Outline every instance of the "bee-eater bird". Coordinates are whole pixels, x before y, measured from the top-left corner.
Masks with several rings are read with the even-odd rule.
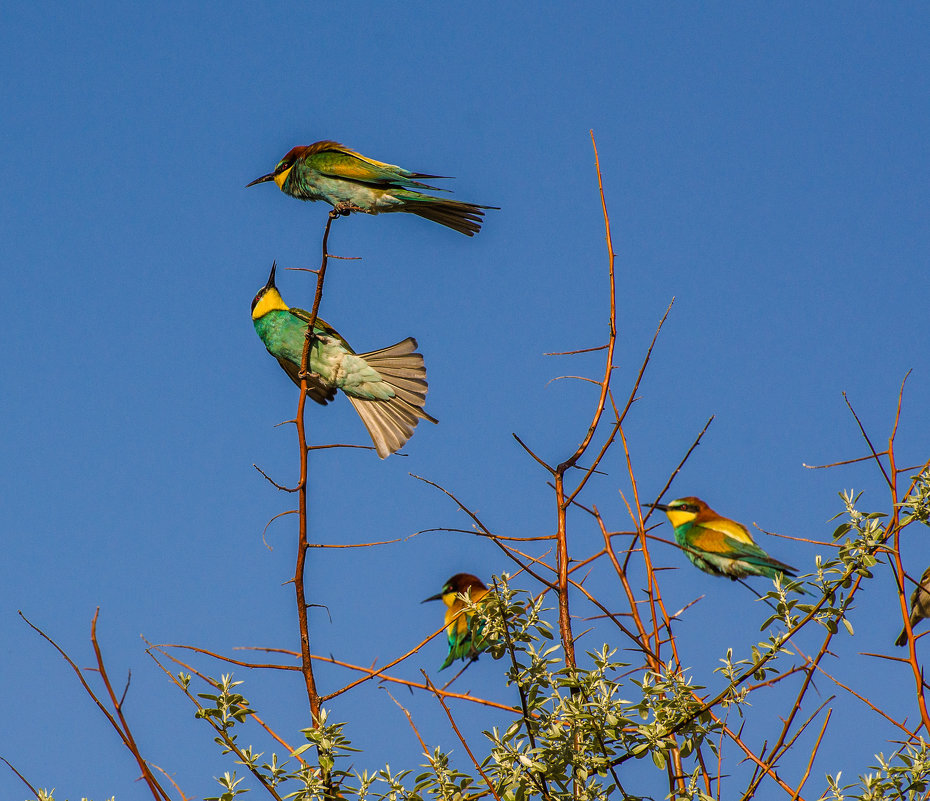
[[[484,209],[497,208],[436,197],[416,190],[446,191],[420,182],[416,179],[432,179],[445,177],[408,171],[398,166],[373,160],[332,141],[321,141],[310,145],[294,147],[279,161],[274,171],[249,183],[246,187],[273,180],[282,192],[298,199],[310,201],[325,200],[339,213],[361,212],[375,214],[387,212],[406,212],[415,214],[470,236],[480,231]]]
[[[419,419],[439,422],[423,410],[427,389],[426,372],[422,355],[416,352],[417,342],[412,336],[390,347],[357,355],[345,339],[322,319],[316,318],[308,360],[307,395],[322,406],[334,399],[337,388],[346,394],[367,429],[379,456],[383,459],[403,446],[413,434]],[[300,370],[304,345],[310,314],[303,309],[287,307],[274,283],[276,267],[274,263],[268,281],[254,297],[251,308],[254,327],[264,344],[295,384],[301,385]]]
[[[702,570],[713,575],[727,576],[733,580],[750,575],[766,576],[773,579],[780,573],[792,578],[796,575],[794,568],[771,557],[754,542],[747,528],[741,524],[718,514],[699,498],[690,496],[664,504],[650,504],[655,508],[665,512],[674,530],[676,540],[692,563]]]
[[[475,576],[464,572],[452,576],[444,585],[441,592],[424,600],[423,604],[429,601],[442,600],[446,605],[445,620],[448,643],[448,655],[439,670],[445,669],[457,659],[474,661],[487,644],[482,638],[481,628],[474,617],[474,612],[464,612],[466,605],[459,595],[466,595],[473,603],[477,603],[489,592],[486,586]]]
[[[910,596],[910,610],[909,621],[912,630],[922,620],[930,616],[930,566],[923,574],[918,585]],[[905,626],[894,644],[897,646],[904,646],[907,642],[907,631]]]

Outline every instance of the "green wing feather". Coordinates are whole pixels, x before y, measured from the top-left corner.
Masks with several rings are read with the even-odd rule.
[[[317,143],[321,148],[304,156],[304,163],[313,170],[325,176],[350,180],[382,187],[414,187],[440,191],[446,191],[439,188],[430,186],[413,179],[420,178],[440,178],[441,176],[410,172],[398,166],[381,162],[371,159],[334,142]]]
[[[731,559],[736,559],[758,567],[780,571],[792,577],[795,573],[794,568],[771,557],[753,541],[747,529],[740,524],[725,518],[717,518],[702,522],[692,527],[687,536],[688,545],[703,552]]]
[[[448,655],[439,670],[445,669],[457,659],[477,659],[479,653],[484,649],[485,645],[481,635],[483,627],[475,614],[462,614],[446,628],[449,646]],[[459,605],[459,610],[465,607]]]

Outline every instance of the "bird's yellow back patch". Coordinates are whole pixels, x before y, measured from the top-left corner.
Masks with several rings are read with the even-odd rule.
[[[256,304],[252,312],[252,319],[256,320],[262,317],[269,312],[277,310],[287,311],[289,308],[276,288],[271,288],[263,294]]]
[[[281,172],[274,175],[274,180],[278,187],[283,191],[283,185],[286,180],[289,173],[293,168],[293,164],[291,166]]]
[[[723,532],[699,528],[691,530],[698,533],[692,537],[692,544],[704,551],[726,555],[732,552],[733,548],[727,541],[727,537]]]
[[[722,533],[731,539],[745,544],[756,545],[748,529],[741,524],[727,518],[718,518],[710,521],[700,521],[700,525]]]

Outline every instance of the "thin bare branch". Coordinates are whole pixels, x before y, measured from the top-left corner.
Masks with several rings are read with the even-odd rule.
[[[535,453],[531,448],[528,447],[516,433],[512,433],[513,437],[518,443],[536,462],[550,473],[554,473],[556,470],[549,465],[537,455]]]
[[[10,769],[27,787],[37,800],[39,796],[38,790],[32,786],[29,782],[8,760],[1,756],[0,755],[0,760],[7,765]]]
[[[792,797],[791,801],[797,801],[803,787],[810,775],[813,763],[820,746],[832,714],[832,709],[829,709],[825,718],[820,733],[811,753],[805,772],[802,777],[796,792]]]
[[[72,669],[85,691],[98,707],[118,734],[123,743],[132,754],[140,768],[145,782],[156,801],[170,801],[170,798],[149,770],[135,743],[130,730],[122,715],[105,670],[95,632],[98,608],[93,619],[91,640],[97,657],[98,669],[119,718],[114,717],[87,682],[81,670],[64,650],[43,631],[36,626],[19,610],[18,615],[59,653]]]
[[[486,785],[496,800],[501,801],[500,797],[497,792],[494,786],[479,764],[470,748],[458,728],[452,715],[441,694],[436,691],[436,697],[447,717],[453,730],[469,756],[475,768],[482,777]],[[431,690],[436,690],[427,673],[421,669],[420,671],[423,676],[426,683]]]
[[[270,519],[263,529],[262,534],[262,542],[269,551],[273,551],[273,547],[267,541],[265,536],[268,529],[273,522],[281,517],[293,514],[299,514],[299,510],[288,510],[277,514]]]
[[[423,739],[413,721],[411,714],[386,688],[382,688],[396,705],[402,710],[406,717],[408,722],[419,742],[424,755],[429,756],[429,751]]]
[[[867,461],[871,461],[874,459],[874,455],[868,455],[870,456],[859,457],[852,459],[840,461],[822,465],[812,465],[802,462],[802,466],[808,469],[816,470],[817,469],[825,469],[859,463]],[[883,453],[878,456],[886,455]]]
[[[880,453],[876,451],[861,421],[852,406],[845,392],[842,393],[845,402],[856,422],[862,436],[865,440],[872,454],[873,459],[882,473],[889,487],[893,487],[893,483],[881,462],[880,456],[887,455],[887,451]]]
[[[291,488],[280,484],[275,481],[257,465],[253,463],[253,468],[257,470],[267,481],[279,490],[284,492],[293,493],[298,491],[299,487]]]
[[[543,356],[560,356],[575,355],[592,352],[596,352],[607,349],[609,345],[605,344],[598,346],[582,349],[563,352],[544,352]]]

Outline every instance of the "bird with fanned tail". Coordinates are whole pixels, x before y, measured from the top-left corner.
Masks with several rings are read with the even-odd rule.
[[[322,319],[316,318],[308,359],[307,395],[322,406],[334,399],[337,390],[341,390],[349,399],[367,429],[379,456],[385,458],[399,449],[410,439],[420,419],[439,422],[423,410],[427,389],[426,372],[422,355],[416,352],[417,342],[411,336],[389,347],[367,353],[357,354],[337,331]],[[300,369],[307,329],[311,315],[303,309],[288,307],[275,285],[276,264],[273,264],[269,278],[252,301],[252,318],[255,329],[264,344],[295,384],[301,385]]]
[[[247,187],[273,180],[281,191],[300,200],[313,201],[324,200],[341,214],[360,212],[371,214],[394,212],[412,213],[470,236],[480,231],[484,209],[496,208],[429,195],[417,190],[447,191],[424,183],[418,179],[440,179],[446,177],[409,171],[398,166],[374,160],[333,141],[321,141],[310,145],[294,147],[280,160],[273,171],[249,183]]]

